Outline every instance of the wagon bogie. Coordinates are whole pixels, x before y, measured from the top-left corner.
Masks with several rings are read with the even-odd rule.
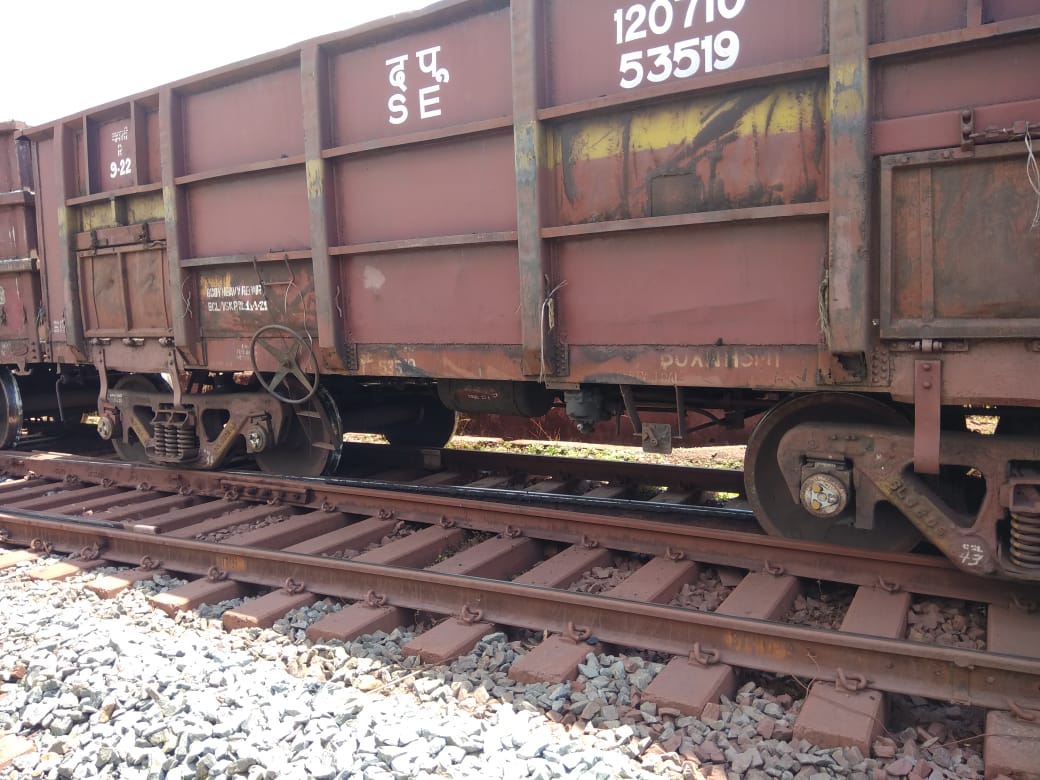
[[[838,424],[813,421],[788,427],[775,443],[772,454],[787,487],[772,498],[786,515],[796,512],[840,534],[860,533],[895,547],[898,531],[856,511],[845,521],[847,502],[884,508],[938,549],[959,567],[974,574],[1034,580],[1040,563],[1040,503],[1037,499],[1040,482],[1040,441],[1034,426],[1032,435],[948,431],[943,434],[937,475],[917,474],[913,431],[907,426],[896,427],[870,422]]]
[[[220,467],[236,454],[254,454],[275,448],[286,439],[293,414],[291,408],[261,390],[238,388],[241,392],[222,391],[218,388],[198,393],[175,391],[163,376],[144,374],[127,374],[117,378],[104,395],[98,411],[98,430],[101,437],[114,443],[118,453],[127,460],[199,467],[208,469]],[[179,378],[169,377],[172,382],[178,382]]]
[[[277,381],[277,372],[219,374],[197,371],[185,376],[132,373],[109,376],[110,388],[104,390],[96,422],[100,438],[111,442],[123,460],[206,469],[219,469],[246,457],[252,458],[264,472],[313,477],[335,473],[344,445],[344,434],[349,431],[384,435],[391,444],[436,447],[444,445],[455,430],[456,415],[439,400],[433,386],[372,387],[340,376],[319,377],[313,385],[306,385],[291,374]]]

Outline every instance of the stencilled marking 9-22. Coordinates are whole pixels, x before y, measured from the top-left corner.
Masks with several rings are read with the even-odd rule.
[[[129,141],[129,126],[124,126],[121,128],[111,133],[111,139],[116,147],[116,160],[110,163],[109,170],[109,175],[111,179],[132,175],[133,169],[133,165],[131,157],[125,156],[124,145]]]
[[[625,52],[620,55],[620,87],[632,90],[645,82],[662,83],[674,78],[683,79],[699,74],[730,69],[736,64],[740,54],[740,38],[734,31],[725,29],[667,44]],[[685,30],[697,30],[735,19],[745,10],[747,0],[654,0],[616,9],[613,15],[617,46],[667,35],[679,26]]]

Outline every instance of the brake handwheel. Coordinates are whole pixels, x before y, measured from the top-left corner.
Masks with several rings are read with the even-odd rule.
[[[253,336],[250,345],[250,360],[254,374],[264,389],[277,400],[294,405],[302,404],[313,398],[319,387],[320,377],[317,360],[309,341],[289,327],[277,323],[261,327]],[[270,379],[266,379],[259,368],[257,358],[258,346],[268,353],[279,365]],[[305,394],[300,397],[292,397],[291,390],[296,382]],[[312,372],[304,370],[307,359],[314,368]]]

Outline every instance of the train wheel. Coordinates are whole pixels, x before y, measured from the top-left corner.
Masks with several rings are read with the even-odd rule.
[[[114,390],[149,393],[171,391],[169,386],[162,378],[141,374],[135,374],[122,376],[113,386]],[[112,438],[112,444],[117,454],[122,460],[130,462],[145,463],[149,462],[144,443],[139,440],[130,425],[128,420],[124,420],[123,426],[130,429],[128,437],[129,441],[124,442],[121,434]],[[150,412],[141,417],[143,417],[151,435]]]
[[[456,413],[445,406],[436,398],[423,399],[418,418],[412,422],[399,424],[385,430],[384,435],[390,445],[440,448],[453,437],[457,421]]]
[[[819,393],[794,398],[775,407],[763,416],[749,438],[745,461],[745,482],[748,499],[760,524],[768,533],[783,537],[883,551],[909,551],[921,540],[920,534],[909,520],[887,502],[878,504],[872,529],[857,528],[852,524],[855,513],[854,497],[842,514],[834,518],[820,519],[792,500],[778,462],[778,448],[783,435],[800,423],[818,422],[909,426],[908,421],[894,409],[867,396],[839,393]]]
[[[13,447],[19,440],[24,422],[24,416],[21,392],[16,379],[9,369],[0,369],[0,399],[2,418],[0,418],[0,449],[7,449]]]
[[[283,442],[255,455],[256,463],[262,471],[273,474],[312,477],[333,473],[338,466],[343,446],[343,427],[338,409],[330,394],[323,388],[318,388],[309,400],[299,404],[289,411],[291,417],[287,434]]]

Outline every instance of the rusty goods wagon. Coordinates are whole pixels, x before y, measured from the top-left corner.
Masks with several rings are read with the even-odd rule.
[[[29,129],[41,265],[6,259],[4,294],[40,295],[40,330],[4,320],[5,359],[13,370],[37,362],[90,369],[99,381],[99,430],[125,458],[216,468],[232,457],[252,456],[266,470],[313,476],[335,468],[345,430],[380,431],[397,444],[438,445],[451,436],[455,410],[538,415],[556,403],[585,428],[627,414],[649,449],[666,449],[698,420],[696,410],[723,409],[726,424],[764,413],[750,438],[746,466],[747,495],[767,531],[792,537],[883,549],[910,549],[924,537],[968,572],[1040,580],[1040,236],[1034,136],[1040,131],[1040,0],[449,0],[427,10],[311,41]],[[997,421],[995,434],[970,432],[965,421],[981,411]],[[674,424],[642,425],[640,413],[670,411]]]

